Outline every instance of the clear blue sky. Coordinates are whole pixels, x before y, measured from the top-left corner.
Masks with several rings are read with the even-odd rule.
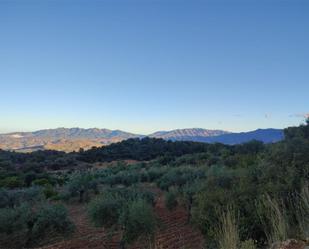
[[[0,132],[31,130],[60,127],[95,127],[117,129],[141,133],[147,133],[157,130],[191,127],[213,128],[237,131],[271,127],[283,127],[299,124],[309,109],[309,1],[293,0],[225,0],[201,1],[191,0],[0,0]]]

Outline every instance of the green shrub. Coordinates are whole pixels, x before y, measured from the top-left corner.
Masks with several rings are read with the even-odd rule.
[[[20,205],[24,203],[29,203],[31,204],[42,200],[44,196],[43,197],[42,189],[38,187],[30,187],[30,188],[14,190],[0,189],[0,208],[11,207],[19,206]]]
[[[73,232],[74,226],[68,216],[68,213],[65,207],[59,204],[55,205],[45,204],[39,210],[36,214],[34,224],[32,230],[32,239],[36,241],[43,240],[48,236],[52,236],[59,235],[64,236],[69,234]]]
[[[43,190],[44,195],[46,199],[48,199],[56,197],[58,194],[58,192],[51,186],[53,185],[48,184],[47,186],[46,184]]]
[[[123,199],[118,197],[119,196],[108,195],[104,195],[99,197],[98,197],[89,203],[88,210],[88,216],[89,214],[90,219],[95,226],[103,226],[107,228],[117,224],[123,203],[124,203]]]
[[[33,185],[42,186],[50,185],[50,184],[49,180],[45,178],[40,178],[42,179],[37,179],[32,182]]]
[[[72,222],[69,219],[66,209],[60,205],[56,205],[46,204],[42,206],[37,206],[33,207],[28,204],[19,204],[21,205],[8,208],[0,208],[0,248],[22,248],[36,245],[41,242],[50,237],[67,235],[72,232],[74,227]]]
[[[153,240],[156,227],[156,220],[155,215],[151,206],[144,200],[140,199],[140,200],[133,201],[129,203],[127,210],[124,210],[120,219],[120,223],[124,228],[123,240],[128,243],[131,243],[139,238],[144,238],[142,239],[147,240],[150,245]]]
[[[208,239],[208,244],[213,244],[217,234],[217,227],[220,222],[217,213],[217,209],[224,208],[222,204],[227,205],[231,205],[231,199],[230,194],[223,189],[219,188],[214,188],[212,189],[205,189],[204,191],[200,191],[196,196],[196,200],[192,209],[193,222],[198,226]]]
[[[151,168],[147,171],[148,177],[149,182],[152,182],[159,178],[163,176],[166,171],[166,169],[162,168],[157,168],[153,167]]]
[[[141,199],[145,200],[148,204],[153,205],[154,205],[155,199],[155,195],[153,192],[146,190],[141,187],[130,187],[126,188],[111,188],[106,190],[105,192],[109,194],[115,195],[127,201],[127,202],[132,201],[139,199]]]
[[[28,226],[33,222],[34,218],[30,206],[26,205],[21,206],[16,208],[4,208],[0,209],[0,248],[22,248],[26,246],[30,238],[31,227]]]
[[[24,183],[23,182],[19,177],[15,176],[10,176],[12,177],[8,177],[0,181],[0,187],[8,188],[11,189],[20,188],[22,187]]]
[[[197,169],[190,167],[178,167],[180,168],[175,168],[171,169],[164,174],[157,182],[159,187],[164,190],[166,190],[170,188],[168,187],[175,186],[181,187],[183,186],[187,183],[191,183],[200,178],[201,178],[205,177],[205,173],[204,170]]]
[[[89,201],[88,200],[89,196],[89,192],[92,191],[95,193],[99,192],[98,191],[98,183],[94,176],[88,172],[77,172],[72,175],[69,180],[65,187],[67,192],[70,197],[79,197],[79,202]]]

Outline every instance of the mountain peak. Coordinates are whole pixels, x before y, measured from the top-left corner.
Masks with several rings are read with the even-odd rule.
[[[225,134],[229,133],[229,132],[221,130],[212,130],[200,128],[187,128],[183,129],[177,129],[169,131],[160,131],[149,135],[150,137],[154,137],[166,139],[177,140],[183,140],[184,137],[193,137],[197,136],[200,137],[205,137],[216,136]]]

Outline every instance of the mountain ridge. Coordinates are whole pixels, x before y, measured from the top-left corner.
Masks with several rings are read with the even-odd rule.
[[[283,139],[283,130],[279,129],[258,129],[253,131],[236,133],[222,130],[215,130],[199,128],[194,128],[178,129],[167,131],[159,131],[146,135],[136,134],[120,130],[116,130],[93,128],[80,128],[76,127],[72,128],[62,128],[37,130],[32,132],[15,132],[0,134],[0,149],[22,151],[29,151],[41,149],[51,149],[69,152],[78,150],[81,148],[86,149],[107,145],[131,138],[141,138],[146,137],[161,138],[166,140],[179,141],[190,141],[212,143],[220,142],[226,144],[235,144],[247,142],[251,140],[258,140],[267,143],[277,142]]]

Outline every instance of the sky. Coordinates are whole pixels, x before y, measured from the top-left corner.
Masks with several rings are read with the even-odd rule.
[[[60,127],[92,127],[118,129],[143,134],[159,130],[196,127],[234,131],[246,131],[261,128],[281,128],[300,124],[309,110],[309,1],[301,0],[113,0],[0,0],[0,132],[27,131]]]

